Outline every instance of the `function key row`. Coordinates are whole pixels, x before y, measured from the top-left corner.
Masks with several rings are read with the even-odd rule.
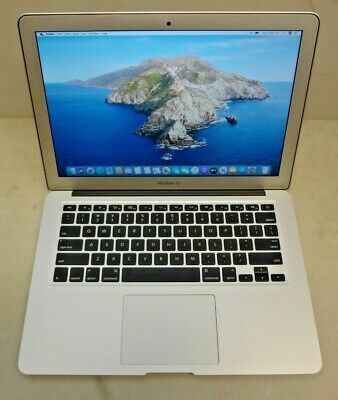
[[[212,210],[221,211],[257,211],[260,209],[263,211],[274,211],[274,204],[261,204],[261,207],[257,204],[230,204],[230,206],[227,204],[203,204],[199,205],[195,204],[169,204],[171,205],[163,204],[146,204],[142,205],[130,204],[125,205],[117,204],[108,205],[104,204],[97,204],[93,205],[89,204],[82,204],[78,205],[72,204],[65,204],[63,207],[63,211],[67,211],[71,212],[76,210],[81,211],[114,211],[179,211],[214,211]]]

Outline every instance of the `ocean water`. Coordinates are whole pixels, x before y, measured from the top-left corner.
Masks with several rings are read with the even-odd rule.
[[[265,100],[228,101],[223,109],[218,110],[219,121],[195,132],[195,139],[206,141],[207,146],[177,150],[159,149],[154,138],[135,135],[132,133],[146,121],[147,117],[143,113],[135,111],[132,106],[105,103],[105,98],[111,90],[73,86],[64,84],[46,84],[46,92],[53,139],[60,176],[66,176],[65,166],[95,165],[118,166],[139,165],[272,165],[272,174],[278,174],[292,87],[292,82],[262,82],[271,95]],[[231,125],[225,119],[225,115],[235,114],[238,120],[237,125]],[[172,159],[168,161],[161,159],[165,153],[171,153]]]

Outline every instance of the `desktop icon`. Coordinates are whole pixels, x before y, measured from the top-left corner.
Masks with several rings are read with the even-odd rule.
[[[247,173],[251,175],[256,173],[256,167],[254,166],[248,166],[247,169]]]
[[[139,175],[140,174],[142,173],[141,167],[134,167],[134,170],[135,174]]]
[[[106,167],[106,174],[109,175],[113,175],[114,173],[113,168],[111,167]]]
[[[210,167],[210,173],[214,175],[217,174],[218,171],[216,167],[212,167],[211,169]]]
[[[86,170],[87,174],[92,175],[95,173],[95,169],[92,167],[88,167]]]
[[[190,169],[186,167],[182,167],[181,172],[182,170],[182,174],[190,174]]]
[[[149,166],[145,166],[147,167],[144,167],[144,173],[147,174],[151,174],[151,168]]]
[[[239,168],[239,174],[245,174],[246,172],[246,167],[242,166],[240,167]]]
[[[122,167],[116,167],[115,170],[116,174],[118,175],[122,174],[123,170]]]
[[[169,167],[163,167],[162,170],[163,173],[167,175],[168,174],[169,174],[171,170],[170,169]]]
[[[130,167],[125,167],[124,169],[124,173],[127,174],[132,174],[132,168]]]
[[[77,172],[79,175],[83,175],[85,172],[84,168],[80,167],[81,168],[77,168]]]
[[[70,171],[72,175],[76,175],[76,168],[72,167],[71,169],[70,167]]]
[[[174,168],[173,172],[175,173],[173,174],[179,175],[180,174],[180,170],[177,166],[176,168]]]
[[[267,175],[270,174],[270,166],[263,166],[262,169],[262,173],[263,175]]]
[[[207,174],[208,172],[208,168],[207,167],[203,167],[202,166],[201,171],[203,174]]]
[[[235,166],[231,166],[230,168],[229,166],[229,173],[232,174],[236,174],[237,172],[237,168]]]
[[[161,174],[161,169],[158,167],[153,167],[153,174],[157,175],[160,174]]]
[[[219,169],[220,174],[225,175],[227,172],[227,167],[223,166]]]
[[[199,173],[199,168],[197,167],[192,167],[191,169],[191,173],[195,175]]]

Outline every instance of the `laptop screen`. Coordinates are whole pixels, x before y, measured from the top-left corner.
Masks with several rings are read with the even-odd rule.
[[[36,32],[36,36],[58,172],[59,176],[91,177],[186,176],[275,176],[279,173],[302,32],[298,31],[102,31],[73,32]]]

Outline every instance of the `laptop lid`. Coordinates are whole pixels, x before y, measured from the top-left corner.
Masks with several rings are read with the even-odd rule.
[[[289,186],[305,101],[319,23],[318,16],[308,13],[199,13],[36,14],[21,16],[19,26],[34,111],[48,187],[53,190],[82,189],[212,189],[283,189]]]

